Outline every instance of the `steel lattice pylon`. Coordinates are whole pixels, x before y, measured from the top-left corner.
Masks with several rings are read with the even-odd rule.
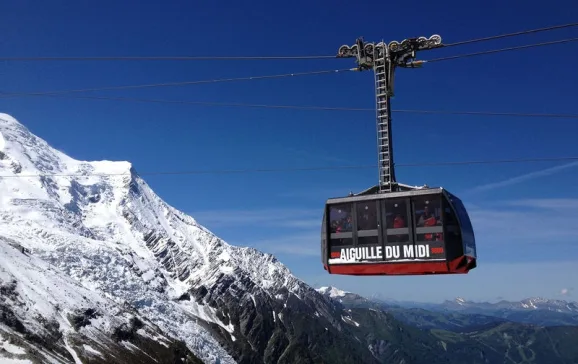
[[[411,68],[420,67],[424,62],[415,60],[415,51],[420,50],[426,50],[442,46],[440,35],[432,35],[429,39],[424,37],[406,39],[401,42],[392,41],[388,45],[383,41],[376,44],[372,43],[366,43],[360,37],[353,46],[342,45],[339,49],[337,57],[342,58],[350,58],[355,57],[358,65],[357,70],[361,71],[373,69],[375,81],[377,139],[379,180],[378,191],[382,193],[396,191],[398,186],[395,175],[391,126],[390,98],[393,93],[395,67]]]

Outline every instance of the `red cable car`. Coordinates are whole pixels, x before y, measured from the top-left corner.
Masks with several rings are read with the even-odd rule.
[[[461,200],[443,188],[414,187],[397,183],[394,170],[390,114],[390,98],[393,94],[394,68],[399,67],[411,68],[420,66],[423,62],[414,60],[416,51],[434,48],[441,46],[441,36],[433,35],[428,39],[424,37],[407,39],[401,42],[392,42],[388,45],[383,42],[377,44],[366,43],[360,37],[352,47],[344,45],[339,48],[337,57],[342,58],[356,57],[359,71],[373,69],[375,78],[377,129],[378,135],[379,185],[357,194],[341,198],[333,198],[326,201],[321,231],[321,251],[324,268],[331,274],[356,275],[415,275],[438,274],[464,274],[475,268],[477,263],[474,232],[467,212]]]
[[[323,267],[331,274],[354,275],[415,275],[438,274],[464,274],[476,267],[476,249],[474,233],[468,214],[461,200],[443,188],[415,188],[399,185],[408,191],[384,193],[376,193],[376,188],[351,196],[327,200],[322,224],[321,244]]]

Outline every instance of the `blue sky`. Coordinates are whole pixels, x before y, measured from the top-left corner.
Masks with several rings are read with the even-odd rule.
[[[326,275],[319,258],[319,226],[324,199],[373,186],[378,176],[374,169],[271,173],[144,176],[154,190],[169,203],[186,212],[231,244],[248,245],[274,254],[298,276],[313,285],[331,285],[368,295],[378,293],[390,298],[436,301],[460,296],[477,300],[518,299],[530,296],[575,299],[578,277],[578,230],[574,215],[578,210],[578,163],[545,162],[516,164],[397,168],[400,183],[440,185],[461,196],[469,208],[477,236],[479,267],[466,276],[386,277],[339,277]],[[334,54],[342,44],[352,44],[361,34],[367,40],[401,40],[405,37],[440,34],[446,43],[509,32],[573,22],[578,5],[570,0],[549,2],[529,1],[522,7],[497,1],[462,1],[389,3],[309,1],[271,2],[256,0],[249,5],[237,2],[126,2],[4,1],[0,6],[0,56],[309,55]],[[11,114],[53,146],[80,160],[130,160],[142,174],[153,171],[279,168],[376,164],[374,112],[269,109],[142,103],[46,97],[0,98],[0,111]],[[558,113],[577,113],[576,88],[578,77],[572,62],[578,54],[578,42],[526,50],[434,63],[417,70],[398,70],[393,109]],[[393,113],[395,157],[398,164],[491,159],[539,158],[578,155],[578,121],[563,119],[430,115]],[[30,92],[280,74],[354,67],[354,61],[330,59],[281,61],[107,62],[0,62],[0,92]],[[91,93],[95,95],[217,102],[373,108],[374,102],[371,73],[353,73]],[[424,59],[578,36],[578,29],[565,29],[552,32],[420,53]]]

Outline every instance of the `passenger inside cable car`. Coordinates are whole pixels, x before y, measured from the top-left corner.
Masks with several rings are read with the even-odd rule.
[[[427,227],[440,226],[442,225],[441,216],[441,208],[439,199],[436,198],[434,199],[424,201],[423,210],[417,210],[415,215],[417,223],[416,222],[416,227]],[[417,239],[419,241],[443,241],[443,233],[426,233],[424,234],[418,234]]]
[[[333,233],[352,232],[352,219],[351,212],[344,209],[332,209],[330,218],[331,228],[331,232]]]
[[[404,219],[399,212],[395,215],[395,217],[393,221],[393,228],[403,228],[407,225],[405,225],[405,221]]]
[[[407,200],[390,200],[385,203],[386,217],[387,241],[390,243],[401,243],[409,241],[409,230],[407,224],[408,219],[407,210]]]
[[[330,203],[326,211],[330,218],[326,221],[331,227],[329,237],[323,233],[322,237],[324,264],[332,274],[368,275],[395,274],[421,274],[466,273],[475,267],[475,242],[472,227],[467,213],[460,200],[447,192],[439,190],[426,193],[379,198]],[[356,258],[355,263],[348,258],[341,262],[342,248],[349,253],[351,249],[368,254],[368,258]],[[380,249],[382,254],[374,257],[375,249]],[[391,253],[400,249],[402,254]]]
[[[423,213],[420,216],[418,220],[417,226],[430,226],[441,225],[441,221],[439,220],[439,216],[437,216],[429,210],[429,206],[426,204],[423,209]]]

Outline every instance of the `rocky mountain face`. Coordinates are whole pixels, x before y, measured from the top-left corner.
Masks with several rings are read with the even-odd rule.
[[[567,343],[569,337],[576,337],[575,328],[545,329],[523,326],[498,326],[479,332],[460,334],[437,330],[424,331],[401,322],[375,305],[350,309],[339,299],[318,292],[297,278],[273,256],[248,248],[231,246],[200,225],[191,217],[170,206],[157,196],[129,163],[105,161],[94,162],[78,161],[54,149],[9,115],[0,114],[0,130],[5,144],[0,153],[0,360],[26,360],[33,363],[297,363],[396,363],[481,363],[502,362],[522,352],[531,363],[544,354],[551,360],[546,363],[578,361],[578,356]],[[545,336],[558,338],[554,345],[544,341]]]
[[[379,362],[364,345],[351,338],[343,309],[292,275],[290,271],[272,256],[252,249],[231,246],[200,225],[192,218],[168,205],[154,193],[128,162],[101,161],[97,162],[78,161],[56,150],[9,115],[0,114],[0,133],[5,144],[0,156],[0,240],[4,252],[0,272],[0,284],[9,288],[12,296],[2,296],[1,339],[13,341],[23,330],[41,338],[20,343],[19,350],[41,350],[52,353],[54,362],[73,362],[82,355],[98,357],[94,352],[106,346],[120,326],[138,341],[149,340],[147,331],[131,324],[147,321],[163,348],[167,342],[184,350],[183,357],[198,358],[206,363],[288,363],[297,362],[374,363]],[[114,321],[133,311],[139,321]],[[80,311],[86,313],[81,326],[73,324]],[[71,338],[87,336],[89,348]],[[122,344],[117,350],[138,350],[128,344]],[[38,298],[46,293],[48,297],[39,305]],[[118,358],[108,362],[124,362]],[[35,357],[27,351],[24,356]]]

